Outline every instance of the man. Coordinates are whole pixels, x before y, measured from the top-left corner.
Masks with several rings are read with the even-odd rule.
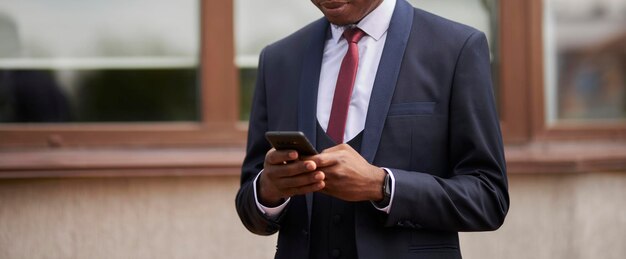
[[[509,205],[502,141],[491,88],[487,41],[481,32],[414,8],[404,0],[311,0],[325,16],[287,37],[265,48],[260,56],[259,71],[249,129],[247,153],[242,170],[241,186],[236,199],[237,210],[244,225],[255,234],[269,235],[279,231],[276,258],[461,258],[457,231],[480,231],[497,229],[503,222]],[[305,157],[292,150],[274,150],[264,138],[265,131],[301,130],[321,153],[314,156]]]

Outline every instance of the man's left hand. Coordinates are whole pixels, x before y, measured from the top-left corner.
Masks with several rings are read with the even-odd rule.
[[[325,150],[320,154],[306,158],[315,162],[317,166],[317,170],[322,171],[325,175],[325,187],[320,191],[324,193],[346,201],[378,201],[383,199],[382,187],[386,173],[383,169],[370,164],[356,151],[350,146],[346,144],[341,144]]]

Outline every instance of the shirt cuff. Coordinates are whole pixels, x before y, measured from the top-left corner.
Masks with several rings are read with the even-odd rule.
[[[259,202],[257,191],[257,182],[259,177],[263,171],[262,169],[253,181],[253,186],[254,196],[257,208],[266,216],[271,219],[274,220],[278,219],[279,216],[289,202],[291,198],[288,198],[280,205],[276,207],[267,207],[263,205]]]
[[[389,203],[386,207],[382,208],[378,207],[374,202],[371,202],[373,206],[377,209],[386,213],[389,214],[391,207],[392,206],[395,194],[395,179],[393,174],[391,170],[387,168],[381,168],[383,169],[389,174],[392,188],[391,189],[391,197]]]

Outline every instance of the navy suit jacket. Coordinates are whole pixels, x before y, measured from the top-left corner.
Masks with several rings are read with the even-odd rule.
[[[460,258],[458,232],[494,230],[501,226],[508,211],[509,202],[503,145],[492,90],[488,45],[484,34],[470,27],[456,23],[415,8],[403,0],[398,0],[393,14],[375,81],[367,115],[360,154],[373,165],[389,168],[395,176],[395,193],[389,214],[376,210],[369,201],[355,203],[355,234],[359,258]],[[324,44],[329,28],[328,20],[321,18],[282,40],[266,47],[261,54],[249,127],[247,153],[242,167],[241,186],[236,198],[237,211],[244,225],[253,233],[268,235],[279,232],[276,258],[307,258],[312,195],[292,197],[291,201],[278,220],[271,220],[258,211],[255,203],[252,182],[263,166],[264,156],[271,147],[264,138],[265,131],[282,130],[298,130],[304,132],[312,143],[316,143],[316,99]]]

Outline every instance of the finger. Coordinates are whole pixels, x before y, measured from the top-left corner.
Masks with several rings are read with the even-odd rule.
[[[308,158],[309,160],[314,162],[318,168],[326,167],[334,165],[337,163],[337,155],[332,152],[324,152],[322,153]]]
[[[316,164],[312,161],[298,161],[293,163],[280,166],[287,168],[287,171],[281,176],[284,177],[293,177],[302,174],[311,172],[317,169],[317,168]]]
[[[325,186],[325,182],[324,181],[320,181],[309,185],[291,188],[286,191],[289,195],[289,196],[302,195],[322,190]]]
[[[324,181],[324,188],[318,191],[319,192],[329,196],[344,200],[350,200],[347,195],[342,188],[341,188],[330,182],[326,181]]]
[[[281,178],[276,181],[276,185],[283,189],[291,189],[309,185],[319,182],[323,181],[325,178],[325,174],[320,171],[316,171],[308,173],[297,175],[297,176]]]
[[[298,153],[294,150],[276,150],[274,149],[269,151],[266,155],[265,161],[269,164],[275,164],[273,165],[281,164],[285,164],[285,162],[296,160],[298,157]]]
[[[296,161],[291,163],[285,164],[281,163],[276,165],[267,165],[265,168],[269,177],[277,179],[287,177],[291,177],[305,173],[311,172],[317,169],[315,162],[311,161]]]
[[[329,188],[328,182],[327,184],[325,181],[325,184],[324,188],[318,191],[319,192],[329,196],[333,196],[334,198],[334,196],[332,192]]]
[[[333,180],[331,181],[339,180],[343,178],[345,169],[335,164],[336,165],[332,165],[325,167],[319,167],[319,169],[317,170],[323,171],[325,176],[325,180]]]

